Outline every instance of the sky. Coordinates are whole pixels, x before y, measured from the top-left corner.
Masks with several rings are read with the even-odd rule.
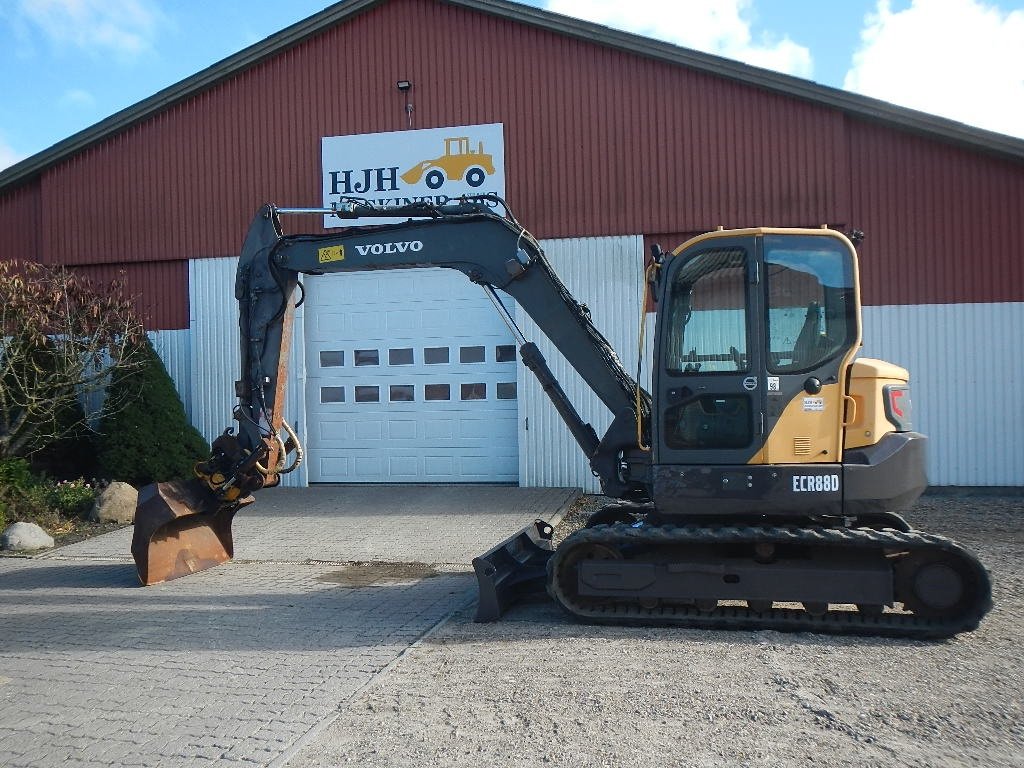
[[[628,0],[523,0],[527,4],[759,66],[1024,139],[1024,0]],[[319,0],[0,0],[0,170],[30,156],[332,4]]]

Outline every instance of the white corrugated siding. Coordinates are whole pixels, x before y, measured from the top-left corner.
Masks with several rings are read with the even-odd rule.
[[[1024,380],[1024,358],[1018,343],[1024,336],[1024,303],[865,307],[863,356],[880,358],[910,369],[917,430],[929,436],[929,478],[932,485],[1024,486],[1024,409],[1019,408],[1018,388]],[[237,305],[232,296],[236,258],[194,260],[190,264],[191,331],[164,331],[150,336],[174,380],[193,423],[210,441],[233,423],[234,381],[238,374]],[[643,256],[641,237],[547,240],[542,244],[560,276],[577,298],[590,307],[597,327],[607,335],[629,371],[635,371],[639,271]],[[520,484],[524,486],[577,486],[593,492],[599,488],[582,454],[531,373],[519,369],[519,406]],[[573,402],[601,436],[610,421],[610,414],[519,308],[515,317],[528,338],[536,341]],[[302,307],[298,308],[286,415],[303,437],[306,433]],[[307,476],[303,468],[284,479],[288,486],[306,485]],[[648,324],[645,365],[651,360],[652,314]],[[649,388],[649,369],[644,371],[644,385]]]
[[[639,287],[643,266],[643,240],[637,236],[545,240],[541,244],[556,272],[577,300],[590,308],[594,323],[618,352],[626,369],[635,375],[640,304]],[[588,491],[598,491],[599,487],[582,452],[532,374],[520,365],[519,377],[520,407],[519,435],[520,457],[520,486],[576,486]],[[611,414],[561,355],[518,306],[516,320],[527,339],[536,342],[556,377],[585,420],[592,424],[600,437],[611,423]]]
[[[234,392],[234,383],[240,372],[238,317],[238,305],[234,298],[234,285],[237,257],[192,259],[189,264],[191,351],[191,385],[189,395],[192,424],[211,442],[229,426],[238,428],[231,411],[237,402]],[[290,379],[286,399],[285,418],[303,438],[306,432],[305,405],[305,372],[302,308],[296,310],[295,330],[289,364]],[[308,483],[305,466],[282,478],[282,485],[301,488]]]
[[[187,329],[150,331],[148,335],[156,353],[160,358],[174,383],[181,399],[187,416],[191,419],[191,356],[190,348],[191,332]]]
[[[1021,351],[1021,341],[1024,337],[1024,303],[870,306],[864,309],[864,356],[880,358],[910,370],[915,429],[929,436],[928,470],[930,485],[983,486],[1024,486],[1024,417],[1020,389],[1024,384],[1024,355]]]

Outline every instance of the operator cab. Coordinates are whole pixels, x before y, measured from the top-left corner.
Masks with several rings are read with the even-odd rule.
[[[848,238],[834,231],[751,229],[710,233],[681,245],[662,267],[656,347],[659,353],[654,373],[656,413],[652,417],[654,501],[661,511],[694,514],[742,513],[756,509],[759,514],[839,514],[842,509],[842,455],[847,371],[861,342],[856,253]]]

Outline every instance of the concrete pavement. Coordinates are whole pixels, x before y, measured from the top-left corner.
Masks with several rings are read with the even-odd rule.
[[[324,487],[267,490],[235,519],[236,560],[215,569],[154,587],[140,588],[129,553],[130,528],[59,549],[36,558],[0,558],[0,766],[64,766],[272,765],[281,761],[300,738],[315,730],[426,632],[476,595],[469,561],[537,517],[554,518],[576,497],[574,490],[475,486]]]

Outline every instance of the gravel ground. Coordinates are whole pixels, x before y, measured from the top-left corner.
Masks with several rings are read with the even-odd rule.
[[[517,607],[500,623],[476,625],[470,605],[407,653],[390,671],[342,708],[336,720],[310,739],[287,765],[302,768],[345,765],[384,766],[1024,766],[1024,663],[1020,649],[1024,625],[1020,553],[1024,539],[1024,498],[930,496],[906,516],[918,528],[950,536],[977,553],[992,573],[996,606],[976,632],[938,643],[818,635],[603,627],[577,624],[543,598]]]

